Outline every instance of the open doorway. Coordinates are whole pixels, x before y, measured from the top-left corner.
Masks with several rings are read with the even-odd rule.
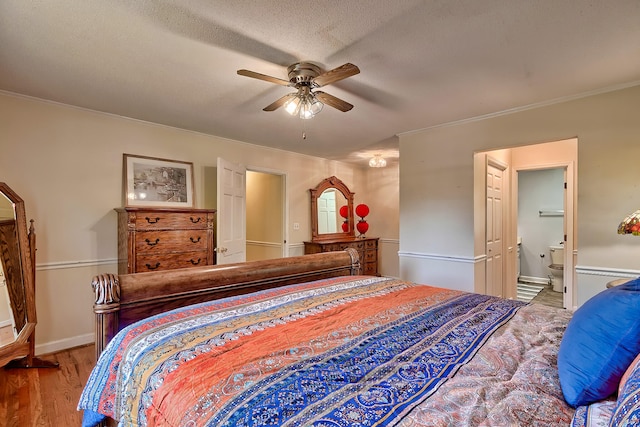
[[[246,243],[246,261],[252,261],[279,258],[286,256],[285,215],[285,194],[286,184],[285,175],[279,173],[247,169],[246,178]]]
[[[523,169],[516,171],[518,184],[517,239],[518,248],[517,291],[518,299],[525,301],[533,300],[557,307],[563,307],[564,279],[564,238],[566,234],[565,217],[565,196],[566,168],[546,168],[542,169]]]
[[[488,271],[487,236],[487,167],[489,158],[496,159],[506,165],[504,182],[505,194],[502,224],[505,230],[502,249],[505,258],[502,269],[505,284],[504,297],[517,299],[518,223],[518,171],[559,168],[565,171],[564,213],[562,219],[564,226],[564,233],[560,238],[564,239],[563,288],[563,307],[573,310],[576,306],[575,297],[575,249],[577,240],[575,226],[576,222],[577,194],[575,187],[577,182],[577,137],[566,140],[522,146],[485,152],[479,152],[474,155],[474,183],[475,251],[477,260],[474,288],[481,293],[491,293],[492,287],[487,276]],[[544,262],[549,263],[550,254],[545,253]],[[538,216],[540,210],[548,210],[541,206],[534,211]],[[549,209],[549,211],[561,209]]]
[[[244,238],[244,256],[246,261],[279,258],[288,256],[288,250],[286,230],[287,213],[286,176],[283,172],[247,167],[245,173],[245,203],[244,212],[237,215],[245,218]],[[218,179],[216,167],[205,167],[204,174],[205,185],[204,200],[204,208],[221,209],[218,205]],[[219,218],[217,218],[215,229],[217,236],[221,231]]]

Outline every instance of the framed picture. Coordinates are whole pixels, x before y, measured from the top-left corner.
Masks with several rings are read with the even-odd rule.
[[[160,158],[123,154],[123,179],[125,206],[182,207],[194,207],[193,174],[193,163]]]

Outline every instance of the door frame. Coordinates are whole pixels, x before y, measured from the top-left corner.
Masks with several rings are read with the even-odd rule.
[[[575,290],[575,270],[574,241],[575,208],[576,182],[574,173],[575,169],[574,162],[569,161],[567,162],[549,163],[523,166],[513,168],[512,182],[511,209],[513,221],[513,226],[511,232],[511,237],[517,240],[518,196],[518,172],[523,171],[530,171],[550,169],[564,169],[566,188],[564,196],[564,210],[563,219],[566,238],[564,244],[564,259],[563,282],[564,287],[563,298],[563,308],[572,310],[576,308],[573,303]]]
[[[567,167],[567,183],[565,217],[566,232],[564,281],[567,291],[564,295],[563,304],[569,311],[577,309],[576,296],[577,279],[576,275],[577,253],[577,191],[578,137],[566,138],[539,143],[523,144],[505,148],[497,148],[474,152],[473,165],[474,195],[473,199],[474,221],[474,292],[482,293],[485,288],[486,274],[485,232],[486,200],[485,190],[486,172],[486,157],[496,152],[495,156],[508,163],[511,171],[509,179],[509,210],[507,219],[508,233],[505,237],[505,243],[507,247],[507,280],[513,281],[513,286],[509,285],[506,297],[516,299],[516,282],[517,214],[517,187],[513,175],[517,177],[516,170],[524,170]],[[568,143],[570,145],[561,145],[559,149],[544,151],[540,156],[536,155],[526,160],[513,161],[513,151],[533,148],[540,144],[563,144]]]

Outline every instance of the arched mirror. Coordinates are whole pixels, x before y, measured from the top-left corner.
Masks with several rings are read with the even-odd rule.
[[[0,183],[0,347],[0,366],[13,367],[52,367],[58,365],[34,357],[36,315],[34,282],[35,234],[32,225],[28,233],[23,200],[4,183]]]
[[[354,227],[353,204],[354,195],[342,181],[333,175],[332,177],[323,180],[315,188],[310,189],[311,197],[311,213],[312,241],[339,239],[355,236]]]

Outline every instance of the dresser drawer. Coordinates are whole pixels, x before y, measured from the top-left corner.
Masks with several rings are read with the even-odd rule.
[[[342,242],[338,243],[321,244],[321,251],[324,252],[342,251],[346,249],[351,248],[361,251],[364,249],[364,242]]]
[[[137,232],[135,244],[137,253],[140,254],[170,252],[197,251],[206,251],[208,247],[207,230],[166,230],[164,231],[147,231]]]
[[[368,275],[373,276],[377,275],[377,263],[365,263],[362,267],[362,274],[364,275]]]
[[[152,254],[145,255],[141,254],[136,256],[136,265],[135,272],[141,272],[165,270],[207,265],[207,251],[190,251],[192,252],[176,253]]]
[[[135,229],[140,230],[192,229],[200,229],[207,228],[208,219],[206,213],[189,212],[185,213],[181,212],[145,211],[137,211],[135,219]]]
[[[377,253],[376,251],[368,250],[364,252],[364,262],[370,262],[368,263],[376,262],[377,260]]]
[[[360,241],[356,241],[358,242],[340,243],[339,246],[340,250],[344,250],[348,248],[352,248],[357,250],[360,251],[364,248],[364,243]]]

